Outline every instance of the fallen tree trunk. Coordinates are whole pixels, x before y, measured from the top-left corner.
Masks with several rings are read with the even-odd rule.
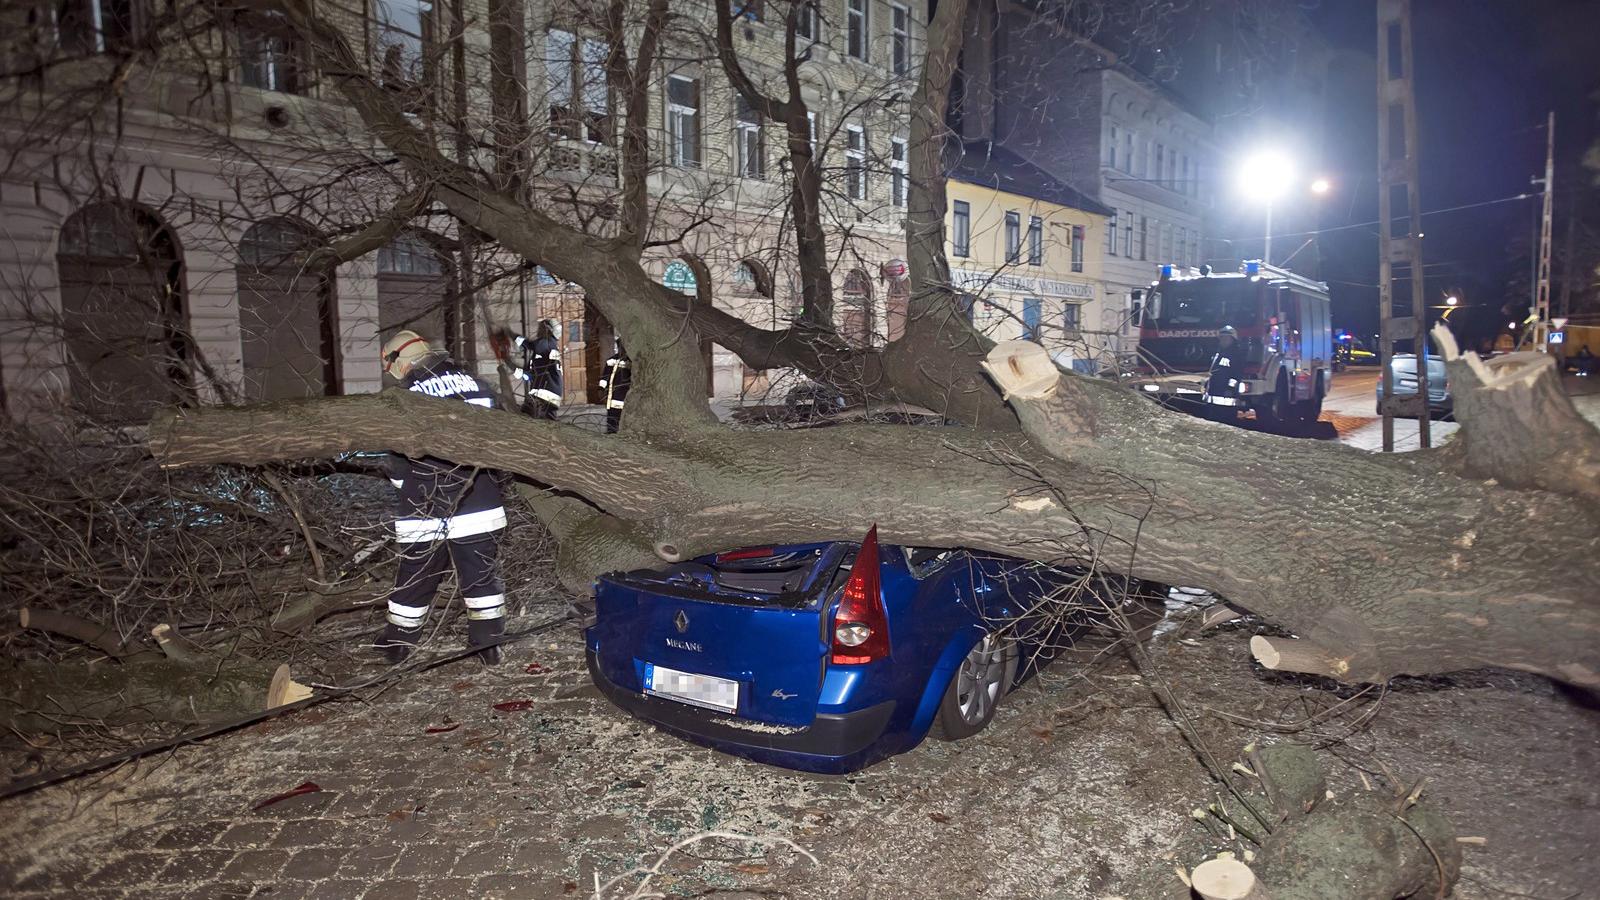
[[[1062,382],[1086,382],[1089,400],[1012,395],[1027,436],[966,429],[852,426],[778,433],[688,427],[674,438],[609,436],[406,392],[167,412],[151,422],[150,448],[166,465],[263,462],[380,449],[511,471],[580,498],[598,514],[581,518],[597,548],[596,571],[682,558],[742,544],[858,538],[875,522],[886,540],[915,545],[976,547],[1037,559],[1095,560],[1115,571],[1158,582],[1204,587],[1319,644],[1322,654],[1351,660],[1336,677],[1357,682],[1494,665],[1539,672],[1577,684],[1600,687],[1600,604],[1590,591],[1600,527],[1593,505],[1547,491],[1519,491],[1463,476],[1443,454],[1379,456],[1340,446],[1255,434],[1163,411],[1128,392],[1069,375]],[[1092,424],[1081,421],[1085,401],[1095,410]]]

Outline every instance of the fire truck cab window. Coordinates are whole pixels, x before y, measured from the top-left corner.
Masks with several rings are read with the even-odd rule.
[[[1152,312],[1159,311],[1160,325],[1163,329],[1192,328],[1213,328],[1231,324],[1237,326],[1256,317],[1255,297],[1230,297],[1219,300],[1206,291],[1195,289],[1175,289],[1170,287],[1160,291],[1161,299],[1159,305],[1151,304]]]

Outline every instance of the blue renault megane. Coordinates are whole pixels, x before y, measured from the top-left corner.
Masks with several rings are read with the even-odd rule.
[[[622,709],[679,736],[764,763],[823,773],[850,772],[914,747],[931,731],[950,741],[973,735],[988,725],[997,704],[1039,662],[1042,647],[1010,637],[1037,602],[1064,582],[1064,573],[1031,562],[973,551],[879,545],[875,526],[861,543],[839,542],[738,549],[660,568],[604,575],[595,583],[595,620],[586,633],[588,667],[595,684]]]

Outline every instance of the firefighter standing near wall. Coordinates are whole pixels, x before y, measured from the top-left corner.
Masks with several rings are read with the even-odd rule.
[[[453,564],[468,616],[468,645],[482,647],[504,633],[505,610],[503,587],[496,568],[497,538],[507,521],[499,486],[491,472],[428,457],[417,460],[391,453],[390,478],[400,492],[400,507],[394,526],[400,556],[395,585],[388,599],[388,625],[375,643],[390,663],[401,663],[415,649],[430,611],[434,595],[448,568]],[[494,395],[479,380],[452,361],[445,352],[433,350],[422,337],[411,331],[400,331],[382,349],[383,371],[409,390],[434,397],[454,399],[489,408],[497,407]],[[488,665],[500,662],[500,647],[485,646],[478,656]]]
[[[624,402],[631,385],[631,374],[630,361],[623,343],[619,337],[616,344],[616,352],[604,362],[605,369],[604,374],[599,383],[605,394],[607,422],[606,433],[618,433],[624,408]]]
[[[1212,360],[1203,398],[1211,412],[1224,419],[1232,418],[1239,404],[1237,397],[1238,380],[1237,375],[1237,366],[1239,351],[1236,329],[1229,325],[1225,325],[1219,330],[1218,349]]]
[[[524,384],[526,391],[520,411],[535,418],[555,420],[562,398],[561,350],[554,323],[548,319],[540,322],[536,336],[532,341],[519,334],[514,335],[503,329],[495,332],[496,345],[521,351],[523,364],[513,370],[513,377]]]

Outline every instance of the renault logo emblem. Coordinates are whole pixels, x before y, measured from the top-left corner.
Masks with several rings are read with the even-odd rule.
[[[685,633],[689,624],[689,620],[685,612],[680,609],[677,613],[673,621],[676,628],[679,633]]]

